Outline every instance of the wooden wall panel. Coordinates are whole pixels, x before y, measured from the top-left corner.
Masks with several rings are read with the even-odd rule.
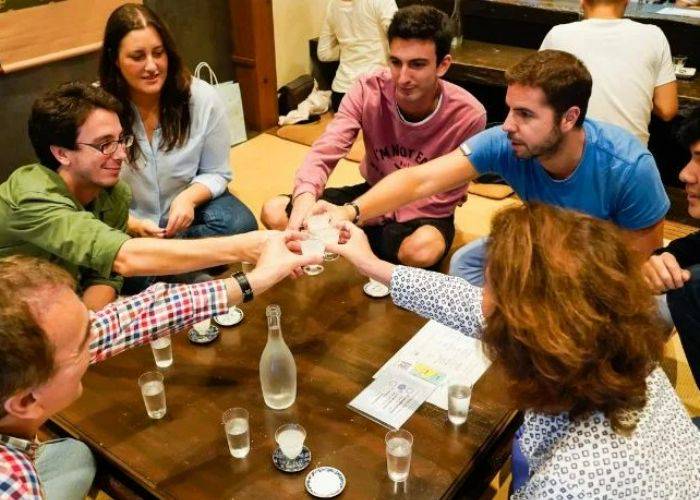
[[[235,79],[240,83],[246,122],[249,128],[261,131],[277,124],[278,113],[277,106],[277,92],[272,5],[271,0],[229,0],[229,8],[232,19],[232,51],[231,58],[234,68]]]

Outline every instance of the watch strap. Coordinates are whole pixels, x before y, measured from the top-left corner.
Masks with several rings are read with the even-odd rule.
[[[246,276],[242,271],[238,271],[231,276],[238,282],[241,289],[244,303],[251,301],[254,297],[253,291],[251,286]]]

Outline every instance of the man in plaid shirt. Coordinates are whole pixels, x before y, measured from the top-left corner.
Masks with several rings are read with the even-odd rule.
[[[291,274],[299,274],[301,266],[320,262],[321,257],[304,257],[288,250],[298,233],[271,233],[263,247],[255,269],[247,274],[247,286],[232,278],[190,285],[157,284],[138,294],[110,304],[98,312],[91,313],[76,294],[74,280],[66,271],[55,265],[33,257],[15,256],[0,260],[0,499],[83,498],[90,487],[94,473],[94,461],[86,446],[76,440],[62,440],[58,443],[38,444],[36,434],[40,426],[53,415],[70,405],[82,392],[81,379],[89,365],[106,359],[125,350],[151,341],[165,333],[180,330],[189,325],[227,311],[229,307],[243,301],[245,291],[257,295]]]

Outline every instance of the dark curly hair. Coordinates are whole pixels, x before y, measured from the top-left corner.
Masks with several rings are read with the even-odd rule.
[[[430,40],[434,42],[436,53],[436,60],[438,64],[449,54],[452,37],[452,33],[450,29],[448,16],[443,12],[433,7],[418,5],[413,5],[397,10],[389,26],[387,34],[389,44],[394,38],[409,39]]]
[[[191,74],[184,65],[179,54],[172,34],[169,28],[151,9],[144,5],[131,3],[120,6],[109,17],[105,30],[99,68],[101,86],[119,99],[124,108],[120,117],[126,134],[133,134],[134,112],[130,102],[129,88],[117,64],[120,44],[123,38],[130,32],[151,26],[158,32],[168,58],[168,73],[160,95],[160,125],[162,133],[162,141],[159,147],[169,151],[184,144],[189,137],[191,121],[189,105]],[[140,152],[137,143],[129,152],[129,160],[133,162]]]
[[[493,220],[487,255],[487,282],[493,293],[494,311],[488,318],[483,339],[490,357],[501,361],[512,382],[510,393],[520,407],[548,413],[569,412],[572,418],[600,411],[610,420],[613,429],[622,433],[630,432],[637,423],[630,416],[646,404],[646,378],[661,358],[665,332],[659,322],[655,302],[641,272],[641,257],[629,249],[619,229],[611,223],[579,213],[541,204],[532,204],[507,209],[497,214]]]
[[[85,82],[76,81],[63,84],[40,97],[33,104],[28,123],[28,135],[37,156],[41,164],[53,170],[57,170],[60,164],[51,151],[50,146],[58,146],[74,150],[79,129],[93,110],[99,108],[114,112],[119,115],[122,111],[122,106],[114,97],[104,90]]]

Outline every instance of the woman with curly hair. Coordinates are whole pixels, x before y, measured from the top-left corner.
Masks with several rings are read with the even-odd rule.
[[[106,25],[99,70],[101,86],[115,96],[122,103],[123,111],[120,117],[125,135],[134,135],[135,143],[128,155],[129,168],[122,170],[122,177],[131,187],[133,196],[128,231],[136,236],[193,238],[237,234],[257,229],[256,220],[248,208],[227,190],[232,176],[229,164],[230,136],[223,103],[212,86],[191,76],[178,53],[173,36],[165,23],[150,8],[140,4],[124,4],[111,13]]]
[[[656,304],[643,278],[639,258],[628,249],[619,231],[612,223],[546,205],[534,204],[506,209],[495,216],[489,238],[485,288],[474,287],[461,278],[387,263],[373,255],[361,230],[346,222],[347,243],[328,247],[352,261],[362,273],[391,285],[394,303],[483,340],[488,357],[503,365],[509,380],[508,394],[526,416],[513,444],[513,498],[647,498],[670,495],[675,498],[700,498],[700,432],[695,428],[659,364],[666,334],[657,317]]]

